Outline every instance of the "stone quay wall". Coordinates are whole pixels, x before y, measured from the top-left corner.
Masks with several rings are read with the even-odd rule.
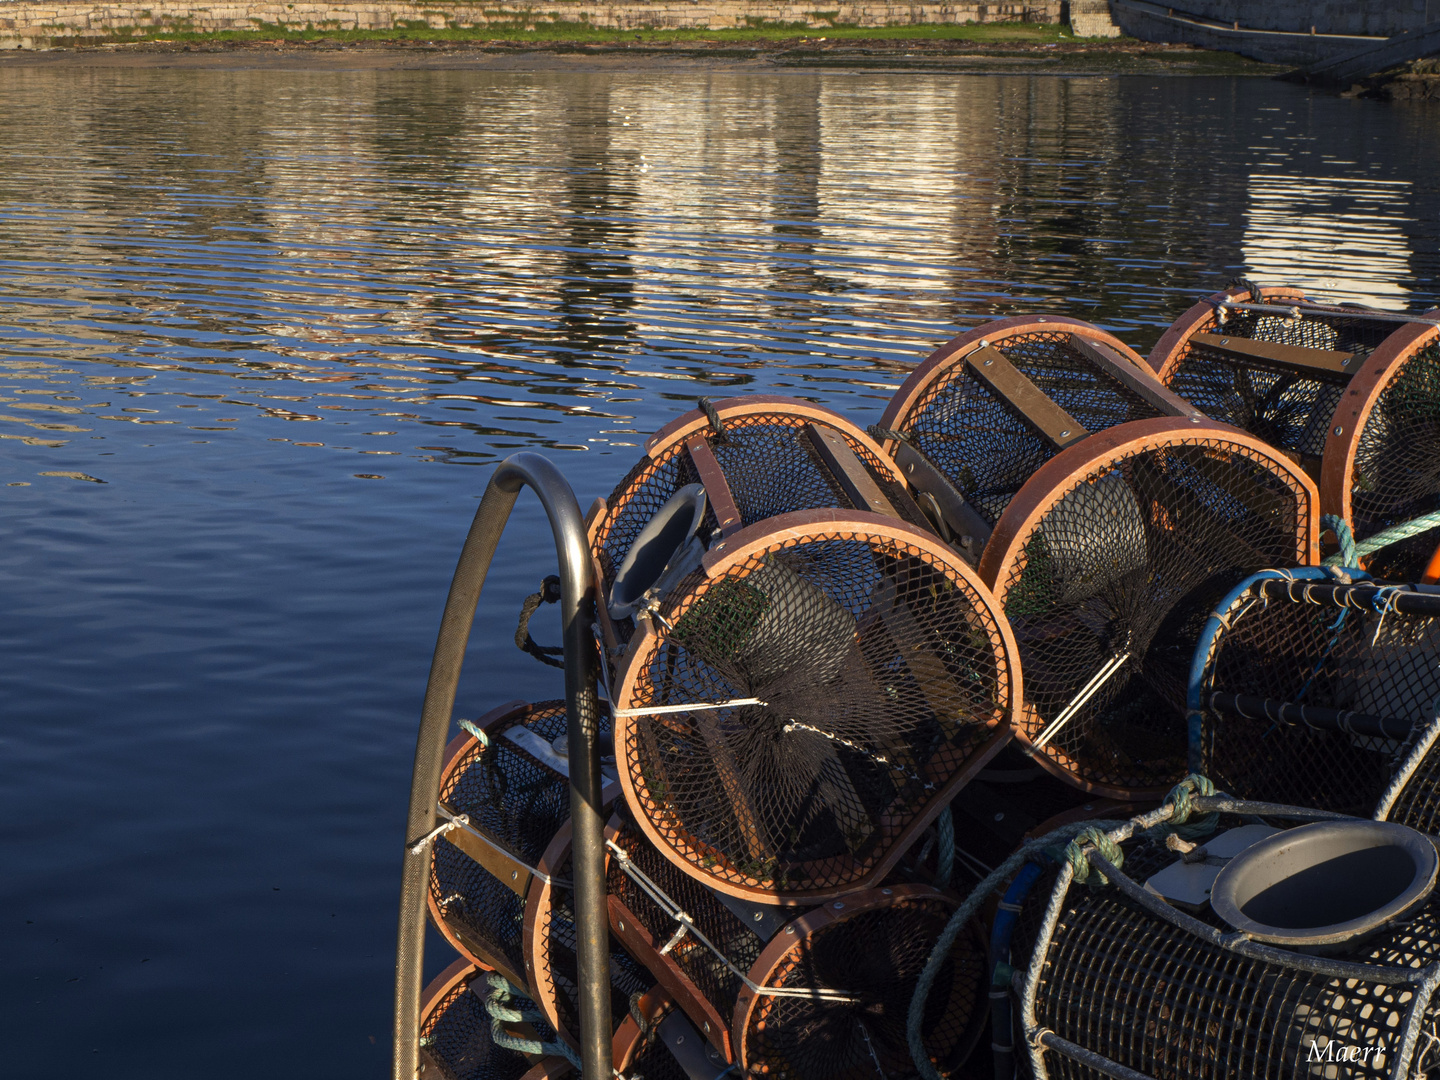
[[[169,31],[205,33],[224,31],[303,30],[482,29],[487,26],[535,29],[550,23],[584,23],[606,29],[726,29],[761,24],[801,25],[817,29],[838,25],[871,27],[1028,21],[1054,23],[1061,21],[1062,0],[1003,0],[994,3],[953,0],[908,3],[870,0],[800,3],[775,0],[498,0],[487,3],[441,0],[433,2],[390,2],[299,0],[293,3],[258,0],[194,4],[160,0],[136,0],[132,3],[0,0],[0,48],[45,48],[85,42],[123,41]]]

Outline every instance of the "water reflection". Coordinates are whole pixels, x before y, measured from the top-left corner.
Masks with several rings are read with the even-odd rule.
[[[7,1045],[6,1075],[155,1076],[155,1062],[202,1061],[208,1076],[384,1074],[396,873],[414,723],[441,597],[484,473],[473,468],[525,447],[554,455],[585,500],[611,489],[650,433],[702,395],[754,390],[800,394],[872,423],[911,363],[962,328],[1009,313],[1066,313],[1102,323],[1144,351],[1178,312],[1231,277],[1312,275],[1369,298],[1432,307],[1437,299],[1440,119],[1262,81],[879,76],[836,73],[551,75],[47,70],[0,66],[0,478],[0,587],[8,617],[0,630],[0,751],[9,767],[0,793],[8,1016],[32,1037]],[[522,500],[487,590],[459,708],[556,695],[552,671],[515,659],[514,611],[549,567],[548,536],[534,503]]]
[[[1258,172],[1250,177],[1249,204],[1243,246],[1244,259],[1254,277],[1266,281],[1293,283],[1319,298],[1405,311],[1411,304],[1410,245],[1402,227],[1415,221],[1412,208],[1413,186],[1409,181],[1363,181],[1351,178],[1309,178]]]

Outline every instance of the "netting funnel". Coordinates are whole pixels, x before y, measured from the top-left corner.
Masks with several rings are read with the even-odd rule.
[[[1060,317],[1022,317],[998,320],[962,334],[939,348],[912,372],[888,405],[879,427],[904,437],[887,441],[908,481],[942,510],[945,527],[976,561],[996,521],[1025,480],[1054,455],[1088,435],[1127,421],[1163,416],[1199,416],[1198,412],[1159,383],[1139,356],[1117,338],[1085,322]]]
[[[1345,582],[1316,569],[1292,574],[1264,572],[1243,583],[1222,602],[1206,626],[1197,652],[1190,696],[1195,757],[1191,765],[1233,795],[1367,815],[1390,782],[1401,751],[1434,715],[1440,696],[1440,597],[1374,581]],[[1429,615],[1406,605],[1433,607]]]
[[[612,820],[609,880],[612,930],[651,971],[722,1060],[734,1061],[743,1073],[795,1080],[870,1080],[878,1073],[895,1079],[917,1075],[906,1040],[906,1015],[921,971],[957,903],[952,895],[925,885],[903,884],[859,891],[803,912],[722,895],[677,870],[628,822]],[[937,977],[925,1011],[924,1042],[932,1061],[946,1074],[965,1062],[984,1024],[985,945],[978,926],[966,927]]]
[[[1352,819],[1284,827],[1306,819],[1306,809],[1239,803],[1203,841],[1208,857],[1186,865],[1177,852],[1143,836],[1145,817],[1111,833],[1124,857],[1103,870],[1109,884],[1074,883],[1069,865],[1050,871],[1024,902],[1014,943],[1017,1043],[1026,1075],[1077,1078],[1123,1076],[1136,1080],[1274,1080],[1419,1077],[1434,1068],[1435,987],[1440,977],[1440,906],[1434,897],[1435,848],[1427,838],[1405,827]],[[1260,825],[1250,807],[1270,811]]]
[[[1322,511],[1344,518],[1358,541],[1440,508],[1440,324],[1440,311],[1428,312],[1411,322],[1402,315],[1358,307],[1317,304],[1292,287],[1252,289],[1243,286],[1228,289],[1197,304],[1166,332],[1147,359],[1160,380],[1214,420],[1238,426],[1290,455],[1320,484]],[[1372,572],[1415,581],[1440,538],[1440,529],[1386,550],[1368,565]]]
[[[416,1080],[556,1080],[574,1071],[569,1061],[559,1056],[537,1057],[497,1045],[494,1039],[492,1021],[485,1004],[488,971],[463,958],[456,961],[427,986],[422,996],[420,1027],[420,1065]],[[522,1039],[536,1039],[537,1032],[528,1024],[507,1024],[500,1027],[503,1033]]]
[[[800,400],[756,394],[714,402],[714,420],[699,408],[672,421],[646,441],[646,453],[606,500],[597,500],[587,517],[591,548],[597,560],[612,644],[629,638],[635,608],[658,600],[713,542],[765,519],[789,512],[828,507],[879,512],[928,527],[924,513],[909,497],[897,467],[868,436],[838,414]]]
[[[1318,497],[1313,484],[1297,465],[1256,439],[1229,427],[1168,418],[1132,422],[1091,437],[1047,462],[1010,502],[987,547],[979,570],[1012,624],[1025,674],[1025,710],[1017,719],[1017,736],[1041,764],[1086,790],[1119,800],[1156,797],[1184,774],[1187,760],[1186,691],[1191,658],[1204,622],[1219,600],[1244,578],[1263,568],[1296,566],[1316,561]]]
[[[881,515],[818,509],[775,518],[714,543],[702,566],[676,588],[632,641],[614,691],[617,759],[626,800],[652,842],[683,871],[724,892],[774,903],[798,903],[833,897],[878,881],[941,807],[1007,740],[1021,687],[1008,625],[973,571],[935,536]]]
[[[448,746],[440,790],[441,814],[453,822],[463,815],[466,822],[438,838],[433,847],[428,905],[432,921],[451,945],[470,961],[500,973],[531,996],[549,1025],[573,1045],[578,1045],[577,980],[570,860],[569,783],[564,750],[568,724],[563,701],[533,704],[515,702],[492,711],[473,725],[486,737],[461,733]],[[618,1021],[628,1010],[630,997],[652,985],[641,969],[618,948],[611,948],[612,1014]],[[604,792],[608,801],[619,795],[613,782]]]

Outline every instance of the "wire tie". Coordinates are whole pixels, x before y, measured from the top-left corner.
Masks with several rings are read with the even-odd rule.
[[[430,844],[436,839],[454,830],[469,825],[468,815],[461,814],[438,826],[429,833],[408,847],[411,855],[419,855]]]
[[[665,945],[659,951],[659,955],[666,955],[680,942],[690,929],[690,920],[688,915],[681,910],[673,916],[682,923]]]

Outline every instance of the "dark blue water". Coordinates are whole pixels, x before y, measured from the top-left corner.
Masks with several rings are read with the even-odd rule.
[[[1194,298],[1240,273],[1397,308],[1440,304],[1440,112],[1333,98],[1262,80],[689,74],[581,75],[0,70],[0,857],[0,1073],[16,1077],[380,1077],[387,1067],[395,909],[411,755],[428,660],[449,575],[491,463],[521,448],[552,455],[586,504],[626,472],[646,434],[705,394],[762,391],[798,394],[873,423],[909,364],[960,329],[1007,313],[1060,313],[1099,321],[1143,351]],[[553,565],[536,502],[524,497],[485,595],[459,712],[472,716],[502,699],[558,695],[558,679],[511,644],[519,601]]]

